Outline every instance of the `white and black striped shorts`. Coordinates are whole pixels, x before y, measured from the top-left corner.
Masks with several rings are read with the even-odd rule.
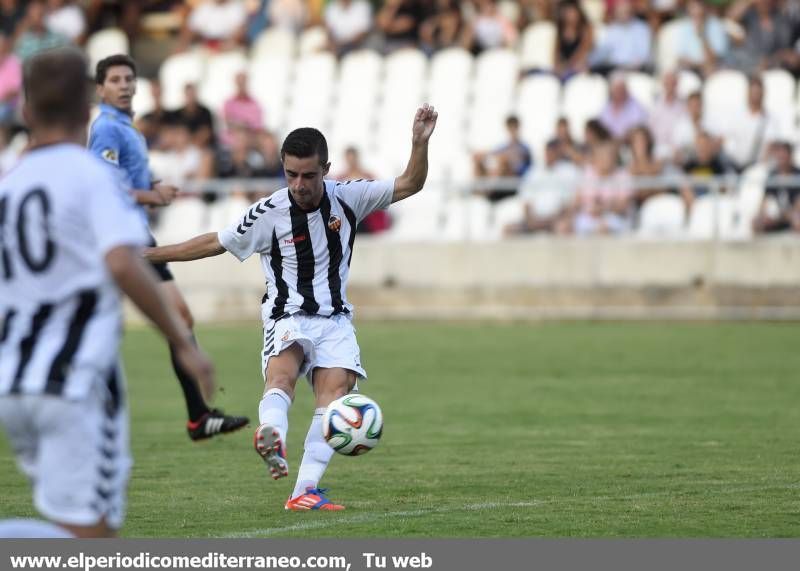
[[[30,394],[0,396],[0,421],[6,432],[20,468],[32,481],[35,507],[43,516],[52,521],[78,526],[92,526],[104,519],[109,527],[119,529],[124,521],[127,484],[132,463],[129,446],[129,431],[127,410],[117,395],[111,395],[106,383],[98,382],[85,398],[69,400],[59,396]]]

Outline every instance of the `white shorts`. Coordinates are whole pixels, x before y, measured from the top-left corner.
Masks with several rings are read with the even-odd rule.
[[[300,375],[305,375],[311,384],[314,368],[343,368],[355,372],[359,378],[366,379],[367,375],[361,364],[360,351],[351,321],[346,315],[337,315],[325,317],[300,313],[275,321],[268,318],[264,319],[264,344],[262,350],[262,374],[265,375],[269,359],[294,343],[300,345],[304,353],[304,360],[301,366]]]
[[[120,529],[124,519],[127,484],[132,463],[129,448],[129,434],[127,410],[123,404],[114,407],[110,391],[104,383],[95,388],[82,400],[71,400],[49,395],[17,395],[0,397],[0,424],[4,427],[20,468],[31,479],[35,507],[46,518],[55,522],[79,526],[92,526],[104,519],[109,528]]]

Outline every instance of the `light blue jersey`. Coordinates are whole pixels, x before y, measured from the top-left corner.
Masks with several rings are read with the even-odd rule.
[[[148,161],[148,152],[146,142],[143,136],[133,125],[131,117],[125,112],[106,104],[99,104],[100,114],[93,123],[91,127],[88,146],[91,153],[117,168],[123,176],[125,184],[136,190],[151,190],[152,182]]]

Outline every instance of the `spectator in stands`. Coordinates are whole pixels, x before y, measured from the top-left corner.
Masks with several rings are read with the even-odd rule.
[[[419,31],[422,48],[426,53],[431,54],[438,50],[456,46],[462,36],[464,23],[460,6],[458,0],[435,0],[433,11],[422,23]]]
[[[25,18],[21,23],[18,29],[19,34],[15,47],[15,52],[22,62],[41,51],[69,45],[69,41],[66,37],[48,30],[45,24],[46,8],[44,2],[35,0],[28,5]]]
[[[18,27],[25,18],[26,7],[20,0],[0,0],[0,32],[4,35],[12,39],[15,37]]]
[[[592,71],[606,75],[616,69],[636,71],[647,71],[652,68],[651,55],[651,46],[652,40],[650,28],[647,23],[634,17],[632,0],[618,0],[614,6],[614,18],[606,28],[590,57]]]
[[[557,138],[561,144],[560,149],[562,154],[562,158],[580,166],[585,165],[591,158],[594,148],[602,143],[613,142],[613,137],[607,128],[597,119],[592,119],[586,122],[584,126],[584,140],[583,144],[579,144],[571,138],[568,125],[564,119],[559,120],[557,128]]]
[[[707,179],[733,173],[721,155],[714,139],[710,134],[700,131],[697,135],[694,147],[694,152],[682,166],[685,174],[697,180],[693,182],[687,182],[681,189],[681,194],[689,210],[695,198],[709,193],[711,189],[710,184],[703,183],[703,179]]]
[[[215,145],[214,126],[212,112],[198,101],[196,85],[189,83],[184,87],[185,97],[185,103],[183,107],[174,112],[174,117],[176,121],[185,125],[189,129],[193,144],[202,149],[209,149]]]
[[[678,76],[676,72],[670,71],[664,74],[662,78],[662,89],[650,112],[648,124],[653,136],[655,144],[655,157],[661,160],[672,160],[678,149],[676,139],[676,126],[688,117],[688,111],[685,103],[678,95]]]
[[[376,180],[378,177],[363,167],[360,161],[360,155],[357,148],[351,146],[346,149],[344,157],[345,169],[341,172],[334,176],[335,180],[342,181],[365,180]],[[389,229],[391,225],[391,221],[390,216],[387,210],[377,210],[368,215],[357,227],[357,232],[373,234],[383,232]]]
[[[220,147],[215,158],[215,171],[218,178],[250,179],[266,177],[266,160],[259,147],[255,132],[245,126],[237,125],[230,130],[227,144]],[[253,203],[257,198],[255,189],[244,184],[233,189],[231,195],[242,196]]]
[[[789,17],[784,17],[776,0],[737,0],[728,10],[728,18],[739,23],[742,28],[742,34],[735,37],[730,59],[733,66],[746,72],[761,71],[780,64],[786,50],[791,50],[795,24]]]
[[[713,15],[701,0],[689,0],[687,4],[687,17],[683,18],[676,33],[677,53],[680,65],[701,75],[706,76],[713,72],[726,57],[728,50],[728,39],[722,23],[719,18]]]
[[[384,51],[388,53],[400,48],[417,46],[418,40],[418,31],[427,16],[424,0],[386,0],[376,17],[377,26],[384,36]]]
[[[686,104],[687,114],[675,124],[673,135],[674,154],[669,159],[675,164],[681,165],[688,160],[694,151],[695,142],[699,133],[703,132],[709,135],[716,151],[720,150],[722,146],[721,130],[711,123],[705,114],[701,92],[697,91],[689,95]]]
[[[151,94],[154,106],[151,111],[139,117],[136,122],[136,126],[145,138],[148,148],[153,149],[161,147],[159,139],[162,127],[169,122],[174,114],[164,109],[162,103],[162,88],[160,83],[157,79],[153,79],[150,84]]]
[[[748,166],[761,160],[769,143],[778,139],[781,134],[781,127],[776,118],[767,112],[763,104],[764,90],[761,78],[753,77],[749,80],[746,109],[740,114],[730,118],[725,127],[723,148],[727,157],[732,161],[737,170],[741,171]]]
[[[176,121],[163,126],[161,135],[162,141],[161,149],[150,152],[150,164],[154,177],[164,184],[185,188],[188,181],[200,181],[208,179],[211,174],[211,155],[208,151],[201,149],[192,143],[191,135],[187,126]]]
[[[73,0],[47,0],[47,14],[45,18],[46,25],[49,31],[62,35],[67,38],[72,42],[77,44],[81,44],[85,41],[87,28],[86,16],[82,8],[76,4]]]
[[[476,54],[484,50],[496,48],[512,47],[516,42],[518,34],[515,24],[506,18],[499,9],[496,0],[475,0],[476,13],[471,21],[467,22],[462,38],[462,44],[464,48],[469,50]]]
[[[544,153],[544,161],[539,162],[537,167],[531,168],[522,183],[523,211],[523,218],[521,222],[509,225],[504,230],[505,235],[525,234],[542,231],[553,232],[558,219],[564,214],[564,207],[572,201],[579,174],[578,168],[571,162],[563,158],[562,143],[556,138],[547,143]]]
[[[649,129],[645,126],[640,126],[635,128],[630,132],[629,139],[630,160],[628,162],[628,171],[634,177],[650,178],[662,175],[664,171],[664,163],[654,157],[655,146],[653,137]],[[640,205],[649,197],[667,190],[664,186],[655,182],[642,186],[638,184],[634,194],[635,205]]]
[[[179,49],[187,49],[192,43],[199,42],[210,49],[225,50],[236,48],[244,42],[248,14],[243,2],[239,0],[204,0],[198,3],[190,13],[183,28]]]
[[[368,0],[333,0],[325,7],[324,18],[330,44],[337,55],[342,56],[348,52],[362,47],[372,28],[372,8]]]
[[[141,20],[145,14],[159,13],[168,17],[163,22],[166,30],[171,31],[180,30],[181,25],[190,9],[189,4],[196,4],[196,1],[186,2],[179,0],[136,0],[132,1],[120,0],[81,0],[81,4],[85,7],[88,32],[92,33],[110,26],[121,28],[128,37],[130,43],[134,42],[141,26]]]
[[[11,52],[12,44],[11,39],[4,34],[0,34],[0,127],[8,126],[16,122],[22,83],[22,68],[19,59]]]
[[[266,129],[262,129],[255,134],[256,146],[264,160],[264,164],[261,170],[261,176],[267,178],[284,180],[285,177],[280,152],[280,145],[274,133]],[[277,184],[276,188],[281,186]]]
[[[593,150],[591,162],[585,167],[578,186],[577,194],[571,206],[556,224],[556,233],[567,234],[573,233],[582,236],[598,234],[620,234],[630,230],[632,223],[632,207],[633,187],[631,178],[628,172],[618,166],[617,148],[613,143],[608,142],[597,145]]]
[[[624,73],[616,72],[610,77],[609,88],[609,99],[599,118],[602,123],[609,131],[616,140],[624,140],[630,130],[640,125],[646,124],[648,117],[644,107],[629,94]]]
[[[473,154],[473,161],[475,176],[481,178],[522,177],[532,163],[530,148],[520,139],[520,123],[518,117],[512,115],[505,120],[509,138],[508,142],[493,151],[487,152],[477,152]],[[487,197],[491,200],[498,200],[516,193],[516,188],[504,189],[489,192]]]
[[[309,23],[309,10],[306,2],[302,0],[270,0],[268,9],[269,11],[269,21],[271,25],[290,30],[298,35]]]
[[[613,21],[616,15],[616,11],[621,3],[630,3],[632,15],[643,22],[647,22],[652,10],[652,0],[604,0],[604,21],[607,23]]]
[[[564,82],[574,75],[588,70],[588,59],[594,44],[593,29],[579,3],[573,0],[563,0],[559,5],[557,11],[556,29],[555,62],[554,72]]]
[[[264,124],[263,119],[263,112],[260,104],[250,94],[248,88],[248,75],[244,72],[240,72],[235,75],[236,89],[235,94],[224,103],[222,116],[227,130],[229,131],[234,127],[245,127],[255,132],[263,128]]]
[[[776,142],[771,145],[770,152],[770,157],[774,165],[771,169],[766,184],[765,193],[758,213],[753,222],[753,231],[759,233],[777,232],[790,229],[796,232],[800,232],[800,184],[781,179],[787,177],[800,178],[800,170],[793,164],[793,149],[791,144],[787,142]]]
[[[556,123],[554,141],[559,143],[557,147],[560,155],[558,160],[569,161],[577,164],[580,162],[574,159],[574,155],[582,152],[579,145],[572,136],[568,118],[561,116]]]
[[[521,30],[533,23],[541,21],[555,20],[555,3],[551,0],[519,0],[520,10],[520,20],[519,25]]]

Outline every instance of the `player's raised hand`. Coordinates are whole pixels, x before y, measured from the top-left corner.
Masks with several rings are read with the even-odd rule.
[[[179,190],[174,186],[161,184],[157,184],[153,187],[153,191],[158,194],[161,200],[161,206],[168,206],[175,198]]]
[[[439,113],[435,111],[434,107],[426,103],[421,106],[417,111],[414,118],[412,133],[412,143],[415,144],[427,142],[431,136],[434,130]]]

